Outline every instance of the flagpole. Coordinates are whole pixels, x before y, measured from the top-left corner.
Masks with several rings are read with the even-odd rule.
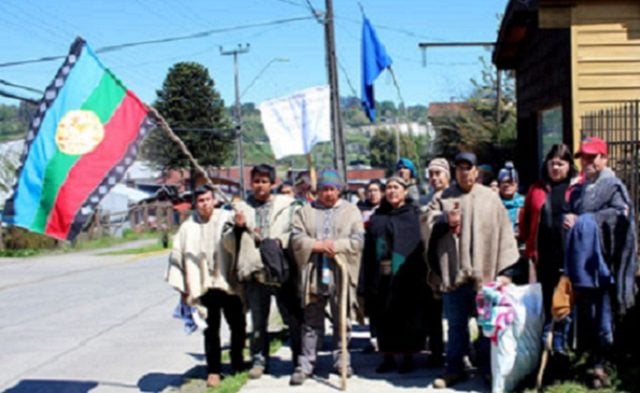
[[[317,176],[315,167],[313,163],[313,158],[311,153],[307,153],[306,157],[307,159],[307,164],[309,172],[312,192],[316,193]]]
[[[335,167],[343,178],[346,184],[348,184],[344,136],[341,117],[339,91],[335,42],[333,7],[332,0],[325,0],[326,8],[326,12],[324,20],[325,34],[326,57],[328,76],[330,88],[331,116],[331,121],[332,135],[334,150],[334,163]]]
[[[227,195],[222,192],[217,185],[212,183],[206,171],[197,161],[184,143],[173,131],[167,122],[154,107],[148,107],[149,112],[155,118],[156,122],[165,132],[172,141],[177,144],[182,152],[192,164],[194,168],[204,176],[206,183],[212,187],[217,194],[221,196],[222,199],[226,204],[231,202]]]
[[[400,102],[403,106],[403,110],[404,120],[406,121],[408,134],[411,134],[408,115],[406,104],[405,104],[394,72],[391,66],[389,66],[388,69],[391,76],[399,98]],[[397,160],[400,160],[400,131],[398,126],[396,123],[396,141],[397,147],[396,152],[397,156]]]

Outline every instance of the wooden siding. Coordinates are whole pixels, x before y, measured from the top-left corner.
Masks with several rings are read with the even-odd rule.
[[[606,109],[624,102],[640,98],[640,3],[636,0],[610,0],[608,1],[579,1],[572,9],[571,43],[572,53],[572,62],[573,130],[574,148],[580,139],[580,117],[590,111]]]
[[[571,113],[571,88],[569,76],[571,72],[570,45],[570,34],[569,29],[534,29],[521,43],[518,49],[518,55],[516,72],[517,78],[516,88],[517,98],[517,124],[518,132],[517,151],[515,157],[515,163],[520,173],[521,183],[527,185],[539,178],[540,165],[545,152],[540,152],[540,137],[538,132],[540,111],[550,108],[556,105],[562,105],[563,129],[563,139],[571,143],[572,118]]]

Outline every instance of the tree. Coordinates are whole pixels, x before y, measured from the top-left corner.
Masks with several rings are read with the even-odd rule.
[[[377,129],[371,139],[369,143],[371,166],[381,168],[385,168],[387,175],[393,174],[397,160],[396,153],[396,141],[395,130]],[[419,157],[416,148],[416,140],[407,134],[400,134],[400,156],[410,158],[418,167],[419,161]]]
[[[501,167],[506,160],[511,159],[516,141],[516,124],[515,81],[513,75],[509,73],[502,73],[501,94],[499,105],[501,118],[497,119],[497,85],[496,68],[481,56],[480,60],[483,66],[480,80],[471,79],[473,87],[470,94],[458,109],[436,119],[432,119],[436,132],[434,153],[438,156],[453,157],[459,150],[471,150],[476,153],[480,162],[490,164],[495,168]]]
[[[225,113],[223,101],[214,87],[214,82],[205,67],[197,63],[190,62],[176,63],[169,71],[161,89],[157,91],[157,99],[153,105],[175,131],[201,165],[206,166],[219,166],[227,160],[234,147],[234,134],[231,130],[232,125]],[[190,167],[190,163],[175,143],[171,142],[162,130],[157,129],[146,139],[143,148],[143,156],[162,169]],[[215,129],[215,131],[192,131],[179,129]]]

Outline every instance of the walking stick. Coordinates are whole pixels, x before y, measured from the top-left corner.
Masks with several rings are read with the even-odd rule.
[[[340,347],[341,345],[340,361],[341,365],[340,369],[341,377],[341,390],[345,391],[347,387],[347,358],[348,354],[347,349],[347,307],[349,279],[348,275],[346,259],[341,255],[336,255],[335,260],[340,269],[341,273],[340,308],[340,326],[339,326],[341,338]]]
[[[537,374],[536,383],[536,392],[542,392],[542,387],[544,374],[545,370],[548,360],[549,354],[552,350],[553,334],[554,325],[555,321],[553,319],[551,325],[544,344],[545,346],[542,354],[540,366]]]

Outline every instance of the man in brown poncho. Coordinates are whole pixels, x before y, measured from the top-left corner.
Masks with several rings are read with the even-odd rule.
[[[325,169],[319,174],[317,199],[297,211],[294,217],[292,235],[292,245],[296,261],[300,270],[299,288],[303,301],[302,351],[299,357],[298,366],[290,378],[290,385],[300,385],[313,373],[316,361],[318,342],[322,337],[324,329],[324,311],[326,304],[330,303],[334,334],[334,343],[336,348],[341,339],[339,326],[343,323],[339,315],[339,299],[342,280],[348,280],[348,300],[352,310],[356,302],[355,290],[357,285],[364,230],[360,213],[357,207],[339,198],[343,184],[337,172],[332,169]],[[336,350],[334,354],[334,367],[336,371],[341,369],[341,352]],[[346,264],[349,277],[343,277],[338,263]],[[347,356],[347,375],[352,373]]]
[[[445,374],[433,382],[434,388],[446,388],[466,378],[463,360],[469,349],[468,319],[474,313],[476,290],[483,284],[494,281],[503,285],[509,283],[508,269],[517,262],[519,255],[511,223],[499,197],[487,187],[476,183],[478,172],[475,153],[461,152],[455,158],[456,183],[448,188],[427,207],[426,224],[423,228],[428,251],[428,259],[430,270],[429,283],[443,293],[444,313],[449,325]],[[489,371],[488,344],[486,337],[479,337],[478,342],[478,362],[482,372],[487,376]]]

